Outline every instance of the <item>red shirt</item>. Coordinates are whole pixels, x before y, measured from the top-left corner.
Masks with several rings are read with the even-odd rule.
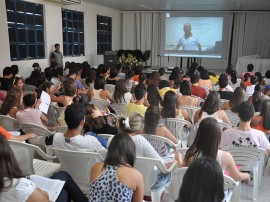
[[[205,99],[207,96],[205,89],[201,87],[193,85],[191,85],[191,94],[195,96],[199,97],[203,99]]]
[[[7,139],[10,139],[11,135],[8,131],[1,126],[0,127],[0,134],[4,135]]]

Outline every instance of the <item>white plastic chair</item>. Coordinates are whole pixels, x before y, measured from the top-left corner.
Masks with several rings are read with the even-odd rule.
[[[111,104],[107,101],[102,99],[92,98],[91,97],[91,101],[88,103],[92,104],[98,108],[99,110],[103,111]]]
[[[179,140],[178,144],[173,143],[172,141],[167,138],[156,135],[146,134],[141,134],[146,140],[147,138],[147,140],[153,147],[157,152],[157,153],[161,154],[161,150],[164,144],[166,144],[172,147],[175,147],[176,149],[181,148],[181,141]]]
[[[58,126],[60,127],[56,127],[54,131],[54,132],[58,132],[65,133],[67,132],[68,128],[67,126]]]
[[[58,163],[54,163],[42,160],[36,159],[34,159],[34,156],[35,152],[41,156],[43,158],[47,160],[52,160],[56,159],[56,156],[49,156],[47,155],[37,146],[21,142],[20,142],[9,140],[9,143],[14,153],[15,157],[19,164],[19,166],[22,171],[24,175],[29,175],[34,174],[46,177],[49,177],[60,170],[60,164]]]
[[[29,139],[28,141],[32,144],[34,144],[40,146],[42,148],[46,148],[46,152],[48,155],[52,155],[52,150],[51,152],[50,147],[46,147],[45,142],[45,137],[49,135],[54,135],[55,132],[52,132],[47,129],[46,128],[35,124],[27,123],[20,123],[18,127],[27,133],[32,132],[30,133],[34,133],[38,136],[42,136],[39,138]]]
[[[121,115],[126,115],[126,104],[124,103],[119,104],[113,103],[109,105],[112,107],[110,108],[114,109],[117,114],[119,115],[123,114]]]
[[[177,167],[176,162],[171,165],[170,168],[167,169],[164,165],[160,160],[151,158],[143,157],[138,157],[137,155],[134,167],[138,170],[140,171],[143,176],[144,182],[144,195],[147,196],[151,196],[151,200],[154,202],[160,202],[161,200],[162,193],[164,192],[166,187],[171,183],[169,182],[164,186],[157,189],[153,190],[150,188],[154,185],[150,184],[152,183],[152,177],[153,173],[155,175],[156,173],[152,171],[158,169],[164,174],[170,174],[174,168],[175,169]]]
[[[258,189],[261,182],[261,180],[266,159],[267,154],[265,150],[259,148],[241,147],[232,146],[228,146],[222,149],[225,151],[227,151],[231,153],[234,159],[236,165],[240,166],[240,170],[243,171],[253,172],[253,183],[254,181],[253,188],[253,200],[257,200],[258,196]]]
[[[1,125],[8,131],[18,131],[19,129],[19,125],[16,119],[15,119],[11,117],[9,117],[5,115],[0,115],[0,125]]]
[[[115,85],[111,84],[105,84],[104,88],[105,86],[105,90],[108,90],[112,96],[113,92],[114,94],[115,89]]]
[[[222,110],[225,102],[229,102],[231,100],[224,99],[220,99],[220,107]]]
[[[90,173],[91,169],[95,164],[100,162],[104,160],[99,153],[93,152],[72,151],[68,150],[60,149],[52,147],[52,149],[60,160],[61,168],[63,170],[68,172],[81,189],[83,192],[88,194],[89,190],[90,178]]]
[[[233,128],[236,128],[240,121],[240,120],[237,114],[229,110],[224,110],[224,111],[226,114]]]
[[[265,167],[264,176],[269,176],[270,174],[270,157],[268,157],[267,162]]]
[[[201,109],[200,107],[190,106],[179,106],[179,109],[186,109],[186,111],[187,111],[189,116],[192,121],[193,124],[194,122],[194,117],[196,112]]]
[[[194,140],[190,139],[194,137],[194,129],[193,125],[189,122],[188,121],[176,118],[166,118],[168,119],[163,119],[165,124],[168,129],[177,139],[181,140],[182,147],[187,147],[187,145],[191,145]],[[188,138],[183,137],[184,127],[187,127],[189,130],[189,134]]]
[[[197,99],[198,100],[197,105],[198,107],[202,106],[200,105],[206,101],[200,97],[193,95],[190,96],[193,97]]]

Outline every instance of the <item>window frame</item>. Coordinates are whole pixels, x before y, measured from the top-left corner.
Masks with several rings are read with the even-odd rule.
[[[112,17],[103,16],[101,15],[97,15],[97,55],[102,55],[106,52],[104,51],[111,51],[112,49]]]

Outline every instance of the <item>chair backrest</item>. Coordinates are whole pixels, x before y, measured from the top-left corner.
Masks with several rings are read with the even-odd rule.
[[[267,154],[268,153],[264,150],[259,148],[255,148],[240,146],[227,146],[222,149],[225,151],[227,151],[231,153],[233,157],[236,164],[240,166],[240,170],[243,171],[251,171],[255,163],[259,162],[260,166],[264,166],[266,160]]]
[[[28,91],[35,92],[36,86],[29,84],[24,84],[23,88],[24,88],[25,91]]]
[[[9,117],[5,115],[0,115],[0,125],[1,125],[8,131],[18,131],[19,129],[19,125],[16,119],[15,119],[11,117]]]
[[[105,86],[105,90],[108,90],[112,95],[115,90],[115,85],[111,84],[105,84],[104,88]]]
[[[229,110],[224,110],[224,111],[226,114],[233,128],[237,127],[240,121],[240,119],[237,114]]]
[[[219,102],[220,105],[220,107],[222,110],[225,102],[229,102],[231,100],[224,99],[220,99],[220,104]]]
[[[200,97],[193,95],[191,95],[191,97],[196,98],[198,100],[197,105],[199,108],[202,104],[203,103],[206,101]]]
[[[201,109],[200,107],[190,106],[179,106],[179,109],[186,109],[187,112],[189,116],[192,121],[193,124],[194,122],[194,116],[197,111]]]
[[[179,148],[180,148],[180,141],[179,144],[175,144],[170,140],[167,138],[156,135],[146,134],[140,134],[143,135],[146,140],[147,138],[147,140],[153,147],[157,152],[157,153],[161,155],[162,151],[162,146],[163,148],[164,144],[166,144],[172,147]]]
[[[20,123],[19,126],[19,128],[28,133],[29,132],[35,133],[36,135],[41,136],[47,137],[45,136],[49,135],[53,135],[55,133],[50,131],[44,127],[40,126],[36,124],[28,123]]]
[[[100,99],[95,98],[91,98],[90,104],[92,104],[102,111],[106,110],[104,109],[107,108],[110,104],[108,101]]]
[[[121,115],[126,115],[126,104],[124,103],[119,104],[113,103],[109,105],[112,107],[110,108],[114,109],[117,114],[119,115],[123,114]]]
[[[143,157],[138,157],[137,155],[134,167],[138,170],[140,171],[143,176],[144,182],[144,195],[147,196],[151,196],[151,187],[153,186],[153,182],[155,182],[155,180],[152,180],[156,178],[157,173],[153,171],[157,171],[157,169],[160,169],[161,172],[165,174],[171,172],[171,168],[170,170],[167,170],[160,160],[151,158]],[[176,166],[172,167],[173,168]]]
[[[52,157],[45,154],[39,147],[34,145],[16,141],[10,140],[9,139],[9,143],[21,170],[23,170],[22,171],[24,175],[28,175],[35,174],[35,172],[33,166],[33,161],[35,152],[36,152],[43,158],[47,160],[52,160],[56,158],[54,157]]]
[[[66,133],[68,129],[68,127],[66,126],[58,126],[60,127],[56,127],[54,131],[55,132],[59,132]]]
[[[52,149],[58,157],[60,161],[61,167],[61,169],[68,172],[84,193],[88,193],[89,186],[90,182],[90,173],[92,166],[93,166],[97,163],[103,161],[103,159],[99,153],[93,152],[71,151],[69,150],[59,149],[52,147]]]

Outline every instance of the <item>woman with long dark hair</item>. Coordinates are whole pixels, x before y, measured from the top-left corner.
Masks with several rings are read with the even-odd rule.
[[[206,101],[203,104],[202,108],[195,113],[194,120],[195,123],[204,119],[208,117],[211,117],[215,119],[220,122],[223,122],[229,125],[231,125],[229,120],[225,112],[219,108],[220,103],[220,99],[219,94],[217,91],[211,91],[207,97]]]
[[[163,102],[161,97],[157,89],[156,85],[152,84],[149,84],[147,87],[147,99],[151,107],[152,106],[162,106],[162,104]]]
[[[178,109],[177,104],[177,95],[173,91],[167,91],[164,97],[163,106],[161,113],[162,118],[175,118],[184,119],[190,122],[191,122],[191,120],[186,110],[184,109]]]
[[[124,79],[120,79],[116,82],[115,89],[115,90],[113,94],[113,98],[114,102],[118,104],[123,103],[127,104],[135,102],[134,101],[134,100],[131,93],[129,92],[128,91],[126,85],[126,81]]]
[[[29,202],[34,201],[45,202],[49,202],[48,193],[36,187],[35,183],[26,178],[26,177],[22,172],[20,168],[12,150],[9,145],[9,144],[4,135],[0,134],[0,157],[1,161],[0,168],[0,201],[12,201]],[[62,171],[55,174],[50,178],[55,179],[59,179],[65,181],[64,187],[61,192],[56,201],[57,202],[71,202],[71,200],[79,202],[86,202],[87,199],[82,192],[78,186],[67,172]]]
[[[238,170],[233,159],[232,155],[228,152],[220,150],[219,149],[221,138],[222,132],[221,134],[221,129],[217,121],[213,118],[208,117],[202,120],[200,124],[194,141],[187,151],[185,156],[183,165],[188,166],[196,159],[202,157],[209,157],[217,160],[221,166],[223,170],[227,170],[230,174],[231,177],[237,181],[243,180],[248,183],[250,179],[249,173],[243,173]]]
[[[197,106],[198,104],[198,100],[195,98],[191,96],[191,86],[189,81],[185,80],[183,80],[180,85],[180,93],[183,95],[179,96],[177,103],[178,106]]]
[[[263,131],[264,133],[268,134],[270,130],[270,99],[268,99],[263,101],[262,102],[260,108],[260,115],[258,116],[253,117],[251,121],[251,127],[256,129],[259,130]]]
[[[234,91],[232,97],[229,101],[224,102],[223,109],[224,110],[230,110],[235,113],[239,112],[238,111],[238,109],[240,105],[245,99],[245,92],[242,87],[237,87]]]
[[[135,162],[136,156],[136,148],[134,143],[129,135],[124,133],[119,133],[111,140],[106,157],[104,162],[99,163],[92,167],[90,175],[90,189],[89,202],[106,201],[113,201],[140,202],[143,200],[144,192],[144,187],[143,178],[140,172],[133,168]]]
[[[216,161],[212,159],[207,157],[200,158],[196,159],[191,163],[184,176],[181,188],[179,191],[179,199],[175,202],[196,202],[200,201],[215,202],[219,202],[223,201],[224,195],[224,179],[222,170],[220,166]],[[196,190],[196,194],[194,194],[194,190]]]

